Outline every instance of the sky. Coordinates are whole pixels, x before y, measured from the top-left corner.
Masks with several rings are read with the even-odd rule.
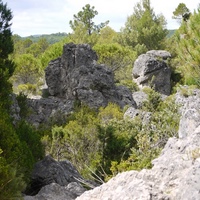
[[[120,31],[120,29],[124,27],[127,20],[127,17],[133,14],[133,7],[141,0],[3,0],[11,10],[13,14],[12,24],[11,29],[13,34],[17,34],[23,37],[32,35],[43,34],[48,34],[62,32],[68,33],[72,32],[69,23],[70,20],[73,20],[73,15],[79,13],[86,4],[90,4],[90,6],[94,6],[98,13],[93,20],[95,24],[99,24],[108,20],[110,21],[108,25],[109,26],[116,31]],[[181,3],[185,3],[192,13],[195,10],[200,2],[200,0],[151,0],[151,6],[154,10],[155,14],[158,15],[162,13],[167,21],[167,29],[177,29],[179,25],[176,20],[172,19],[173,12],[177,7]]]

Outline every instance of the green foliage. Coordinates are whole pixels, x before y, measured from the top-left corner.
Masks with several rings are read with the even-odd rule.
[[[4,152],[0,149],[0,187],[0,198],[1,200],[16,199],[22,199],[22,197],[21,190],[22,192],[24,188],[25,190],[25,184],[22,176],[18,174],[16,168],[7,163],[6,159],[1,155]]]
[[[25,129],[20,126],[20,123],[17,128],[12,124],[12,120],[10,114],[10,110],[11,100],[10,95],[12,91],[12,88],[9,80],[13,73],[14,69],[14,63],[8,59],[13,57],[9,55],[13,52],[13,45],[12,34],[10,28],[10,21],[12,17],[11,11],[8,9],[6,4],[3,4],[1,0],[0,1],[0,16],[1,14],[0,23],[0,117],[0,182],[0,199],[4,200],[9,199],[21,199],[21,193],[24,189],[25,185],[25,181],[27,181],[28,177],[27,175],[29,174],[34,162],[38,159],[39,153],[41,159],[41,152],[37,152],[40,150],[39,146],[39,142],[34,135],[32,130],[27,128]],[[25,136],[23,130],[28,132],[27,137]],[[35,151],[35,147],[39,149]],[[16,42],[19,39],[15,38]],[[34,145],[34,147],[30,145]]]
[[[123,119],[123,114],[119,106],[113,103],[109,103],[105,108],[101,107],[99,110],[98,116],[99,120],[100,118],[101,124],[108,124],[111,120],[115,119],[113,120],[119,120]]]
[[[31,54],[25,54],[18,56],[19,57],[15,60],[16,64],[16,68],[13,77],[12,77],[16,83],[23,83],[25,84],[30,83],[32,84],[37,82],[40,78],[44,72],[42,70],[40,62]]]
[[[12,37],[14,44],[14,53],[13,57],[15,57],[19,55],[24,54],[26,53],[26,49],[30,47],[33,43],[33,41],[32,40],[27,38],[26,40],[22,40],[20,36],[16,35],[12,36]]]
[[[132,49],[128,47],[124,47],[119,44],[115,43],[111,43],[113,44],[97,44],[92,48],[97,52],[98,58],[98,62],[107,66],[114,72],[115,76],[116,82],[119,82],[123,80],[127,79],[131,80],[133,78],[131,77],[132,63],[135,61],[136,57],[136,52],[132,50]]]
[[[22,93],[18,93],[20,94],[16,96],[16,99],[20,108],[20,112],[19,114],[22,119],[24,119],[28,116],[29,112],[29,109],[27,103],[27,96]]]
[[[119,85],[123,85],[127,87],[130,91],[134,92],[139,91],[139,87],[138,87],[137,83],[136,83],[132,80],[127,79],[125,80],[120,80],[120,82],[116,84]]]
[[[3,151],[2,156],[9,162],[17,162],[18,159],[21,152],[20,142],[18,138],[12,125],[11,120],[8,114],[5,109],[0,108],[0,112],[1,116],[0,121],[0,128],[1,126],[0,133],[0,146]]]
[[[71,39],[67,38],[65,39],[64,39],[54,44],[49,46],[41,56],[40,59],[43,71],[46,67],[47,67],[50,61],[55,59],[61,56],[63,52],[63,46],[65,43],[69,43]]]
[[[97,32],[93,32],[89,35],[88,36],[87,28],[82,24],[80,24],[76,26],[76,30],[71,34],[69,36],[70,40],[74,43],[77,44],[81,44],[86,43],[91,45],[92,47],[98,40],[98,38],[99,36]]]
[[[24,187],[25,179],[27,180],[27,177],[23,175],[26,174],[27,176],[27,173],[31,166],[29,165],[29,161],[32,159],[30,151],[27,146],[22,143],[19,139],[13,127],[9,116],[5,110],[1,109],[0,110],[0,116],[1,114],[0,123],[0,147],[2,151],[1,155],[0,156],[0,195],[1,199],[5,199],[9,197],[11,199],[16,199],[14,198],[21,195],[19,194],[23,191]]]
[[[75,165],[78,170],[83,176],[87,177],[91,176],[91,172],[87,169],[89,168],[93,171],[95,171],[97,165],[98,165],[100,157],[99,150],[99,144],[97,136],[96,125],[98,123],[98,119],[96,117],[96,112],[90,109],[86,106],[82,106],[82,107],[70,116],[66,125],[63,127],[53,126],[52,132],[51,155],[58,160],[63,159],[68,159]],[[47,139],[46,137],[46,141],[48,141]]]
[[[13,48],[12,33],[10,29],[11,24],[10,22],[12,19],[12,14],[11,10],[7,8],[7,4],[5,4],[0,0],[0,16],[1,14],[0,23],[0,106],[9,107],[8,99],[11,91],[11,86],[8,82],[8,80],[12,74],[14,70],[14,64],[13,62],[9,60],[9,54],[13,53]]]
[[[166,143],[169,137],[176,137],[178,132],[179,122],[178,105],[175,104],[175,98],[172,96],[159,103],[154,111],[150,115],[148,121],[144,121],[143,117],[139,116],[134,119],[132,123],[135,123],[135,131],[136,131],[135,135],[136,145],[131,147],[131,152],[129,155],[128,159],[124,159],[120,162],[112,162],[111,170],[113,174],[124,171],[129,170],[140,170],[144,168],[151,168],[151,161],[158,156],[160,152]],[[149,102],[149,106],[145,105],[146,108],[150,108],[152,111],[152,102]],[[156,94],[152,96],[158,96]]]
[[[166,23],[165,19],[162,15],[156,16],[150,4],[150,0],[142,0],[141,3],[137,3],[135,7],[134,6],[134,10],[133,14],[128,17],[125,26],[126,27],[122,29],[118,39],[119,43],[125,46],[130,46],[136,51],[140,54],[146,52],[147,50],[158,49],[163,49],[163,43],[168,33],[165,27]]]
[[[2,1],[2,0],[0,2],[0,11],[1,15],[0,22],[0,50],[1,48],[0,54],[0,58],[3,59],[7,59],[9,54],[13,52],[13,42],[11,37],[12,35],[12,33],[10,29],[11,24],[10,22],[12,19],[12,14],[11,10],[7,8],[7,4],[4,4]]]
[[[37,130],[32,126],[30,125],[26,122],[22,120],[17,126],[16,128],[16,132],[18,136],[21,143],[25,143],[28,148],[29,152],[30,151],[32,159],[30,165],[30,167],[32,167],[34,163],[43,158],[44,156],[44,149],[40,140],[41,140],[41,136],[38,130]]]
[[[42,39],[39,39],[37,43],[34,43],[30,45],[31,46],[26,49],[27,54],[32,54],[35,58],[41,56],[41,54],[45,52],[45,51],[48,47],[49,45],[46,39],[44,38],[40,38]]]
[[[41,93],[40,88],[39,90],[39,86],[43,85],[42,84],[42,82],[38,82],[38,84],[29,84],[31,83],[24,84],[20,84],[16,87],[14,87],[13,91],[17,94],[22,93],[28,95],[40,95]]]
[[[110,22],[108,21],[107,21],[104,23],[98,24],[100,25],[95,25],[93,21],[92,20],[97,14],[98,16],[98,12],[96,11],[94,6],[91,7],[90,4],[86,4],[85,7],[82,8],[82,11],[79,11],[78,14],[73,16],[74,17],[74,21],[70,20],[70,25],[73,31],[76,31],[76,28],[80,26],[80,24],[83,25],[83,29],[84,27],[87,31],[87,34],[90,35],[91,35],[93,31],[97,31],[98,32]]]
[[[188,20],[184,20],[184,14],[191,12],[190,11],[186,6],[184,3],[179,3],[178,7],[177,7],[173,13],[172,19],[173,18],[174,19],[178,19],[176,20],[180,23],[182,22],[182,18],[185,22],[186,21]]]
[[[175,40],[177,57],[176,60],[177,64],[177,69],[181,72],[184,79],[184,84],[189,85],[196,85],[200,86],[200,67],[199,69],[200,63],[200,55],[199,57],[200,49],[200,42],[199,44],[200,36],[199,30],[200,26],[199,24],[200,18],[200,10],[197,10],[199,11],[193,13],[190,18],[188,22],[183,22],[181,26],[177,32],[176,31]]]
[[[143,109],[148,112],[155,112],[158,108],[160,104],[162,101],[161,94],[157,92],[156,93],[153,89],[146,87],[148,88],[144,88],[143,90],[146,94],[147,92],[148,98],[143,104]]]
[[[73,43],[79,44],[82,43],[87,43],[91,45],[92,47],[98,40],[99,34],[102,29],[110,22],[108,21],[107,21],[98,25],[97,25],[93,22],[93,18],[97,15],[98,15],[98,12],[96,11],[94,6],[91,7],[89,4],[86,4],[85,7],[82,8],[82,11],[79,11],[78,14],[73,16],[74,18],[74,20],[69,22],[71,27],[73,31],[73,33],[69,35],[69,37]]]
[[[101,44],[111,44],[116,42],[118,33],[111,28],[112,27],[107,26],[105,27],[100,30],[100,34],[98,40],[98,42],[96,43]]]
[[[48,43],[49,44],[51,45],[61,41],[67,38],[68,34],[66,33],[62,33],[58,32],[60,33],[45,34],[39,35],[34,35],[26,37],[20,37],[20,40],[24,40],[29,39],[33,42],[35,43],[42,39],[45,39]]]
[[[97,127],[98,133],[98,137],[100,141],[100,145],[101,161],[99,166],[97,170],[98,175],[105,180],[107,180],[111,175],[112,174],[110,169],[112,162],[119,162],[123,159],[127,159],[130,152],[131,147],[136,144],[135,143],[135,137],[137,132],[133,129],[135,129],[135,124],[130,123],[130,121],[125,121],[123,118],[123,113],[121,109],[115,104],[110,103],[107,107],[103,108],[101,108],[99,112],[98,117],[100,119],[100,123]]]

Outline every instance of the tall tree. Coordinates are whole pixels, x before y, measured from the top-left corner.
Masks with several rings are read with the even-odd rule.
[[[168,32],[166,28],[166,21],[163,15],[160,15],[156,16],[150,3],[150,0],[143,0],[135,5],[133,14],[128,17],[125,26],[126,27],[121,30],[121,33],[118,40],[122,45],[126,46],[130,46],[138,52],[138,54],[144,53],[145,51],[155,49],[159,49],[163,48],[163,42]]]
[[[196,11],[192,14],[191,15],[189,21],[184,21],[179,29],[176,33],[175,38],[176,36],[176,44],[177,62],[178,64],[177,69],[182,72],[182,74],[184,78],[185,83],[183,84],[196,85],[200,86],[200,35],[200,31],[199,33],[200,25],[199,23],[200,19],[200,10],[198,9],[196,13]]]
[[[187,21],[190,15],[190,11],[186,6],[184,3],[179,3],[178,7],[177,7],[173,13],[173,14],[172,18],[175,19],[180,23],[183,21],[181,20]]]
[[[91,35],[93,31],[98,31],[98,32],[109,23],[109,21],[103,22],[105,23],[100,23],[99,25],[95,25],[94,21],[93,23],[93,19],[97,14],[98,16],[98,12],[96,11],[94,6],[91,7],[90,4],[86,4],[85,7],[81,8],[84,10],[78,12],[78,14],[76,15],[74,15],[74,20],[69,22],[72,29],[73,31],[77,30],[75,29],[80,26],[81,23],[85,29],[86,28],[88,35]]]
[[[7,8],[7,4],[5,4],[0,0],[0,102],[5,106],[6,103],[7,105],[7,99],[9,94],[11,90],[11,86],[8,82],[8,80],[12,74],[14,70],[14,64],[13,62],[9,60],[9,53],[10,55],[13,51],[13,47],[12,34],[10,27],[11,25],[10,21],[12,20],[12,14],[11,10]]]

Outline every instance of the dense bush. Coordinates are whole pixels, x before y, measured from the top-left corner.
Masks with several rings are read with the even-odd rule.
[[[132,122],[135,126],[136,133],[135,134],[136,145],[132,147],[128,159],[122,159],[120,163],[112,162],[111,170],[113,174],[123,171],[130,170],[140,170],[144,168],[150,168],[152,159],[157,157],[169,138],[170,137],[177,137],[178,130],[179,124],[179,119],[178,106],[175,102],[173,95],[169,97],[163,101],[159,98],[158,99],[159,94],[153,91],[149,91],[149,97],[148,101],[144,105],[144,109],[146,112],[150,112],[150,116],[147,122],[143,120],[145,119],[141,116],[134,118]],[[154,105],[158,105],[156,107],[152,106],[152,100],[158,102]]]

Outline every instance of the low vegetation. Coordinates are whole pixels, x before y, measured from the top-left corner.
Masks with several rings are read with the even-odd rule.
[[[71,34],[63,34],[51,35],[50,39],[46,36],[38,37],[34,36],[25,38],[12,34],[10,22],[13,16],[11,10],[0,0],[0,13],[3,13],[0,23],[0,117],[0,199],[20,199],[22,193],[29,182],[30,174],[34,164],[46,154],[50,154],[57,160],[69,159],[85,178],[106,181],[119,172],[133,169],[138,170],[151,167],[151,160],[157,157],[169,138],[177,135],[179,120],[178,109],[173,94],[163,101],[160,95],[151,89],[145,89],[148,97],[141,110],[141,114],[133,119],[123,118],[125,110],[120,109],[117,105],[111,103],[95,111],[85,105],[79,104],[75,105],[73,113],[60,123],[53,119],[51,125],[44,125],[36,129],[25,121],[30,109],[26,105],[26,98],[30,95],[41,95],[41,87],[44,83],[44,70],[50,61],[58,57],[62,54],[63,45],[70,42],[90,44],[97,54],[99,58],[98,62],[106,64],[114,72],[116,85],[125,85],[134,92],[139,88],[132,82],[132,64],[140,54],[153,49],[164,49],[170,51],[173,57],[170,63],[173,72],[172,80],[173,86],[172,90],[174,93],[181,84],[186,84],[196,88],[200,86],[199,25],[200,12],[199,8],[187,18],[181,19],[180,27],[170,38],[166,29],[166,22],[163,16],[155,14],[149,0],[143,0],[134,7],[133,14],[128,17],[124,28],[118,33],[108,26],[108,21],[96,26],[93,21],[92,26],[88,26],[87,21],[83,20],[85,15],[91,20],[99,13],[88,4],[74,18],[70,23],[73,31]],[[16,95],[19,103],[21,120],[14,124],[10,114],[11,98],[13,91]],[[200,152],[195,150],[191,155],[196,159]],[[183,91],[184,95],[190,95],[189,91]],[[176,17],[183,11],[177,10]],[[185,9],[184,4],[181,8]],[[87,16],[88,11],[91,15]]]

